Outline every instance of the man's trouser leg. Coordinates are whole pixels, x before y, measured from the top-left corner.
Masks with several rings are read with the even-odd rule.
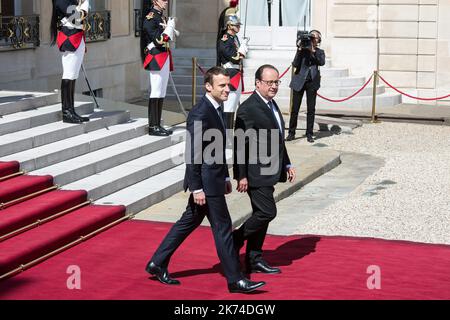
[[[246,260],[253,263],[261,259],[262,253],[262,248],[269,223],[276,217],[277,210],[273,196],[274,189],[273,185],[268,187],[250,188],[249,187],[248,192],[251,202],[253,213],[235,233],[235,239],[238,245],[247,239]]]
[[[305,90],[303,89],[300,91],[293,91],[293,101],[292,110],[290,114],[289,129],[289,130],[288,134],[293,135],[295,135],[298,121],[298,115],[300,108],[303,96]]]
[[[313,135],[314,124],[315,118],[315,110],[316,104],[317,90],[311,88],[307,88],[306,92],[307,96],[307,124],[306,135]]]

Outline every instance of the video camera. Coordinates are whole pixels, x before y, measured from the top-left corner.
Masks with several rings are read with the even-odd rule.
[[[312,40],[313,36],[311,35],[309,31],[297,31],[297,43],[296,41],[297,47],[307,49],[312,49]]]

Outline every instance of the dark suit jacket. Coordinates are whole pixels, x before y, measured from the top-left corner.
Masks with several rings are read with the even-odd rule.
[[[273,101],[280,116],[283,133],[279,131],[278,123],[273,113],[268,106],[255,91],[237,110],[235,129],[234,163],[233,170],[234,178],[239,181],[243,178],[247,178],[250,187],[272,186],[279,182],[286,182],[287,178],[286,166],[291,163],[285,146],[284,135],[284,123],[282,115],[274,100]],[[261,158],[260,149],[260,145],[267,146],[267,152],[261,153],[264,155],[271,155],[271,160],[276,166],[272,174],[264,175],[262,169],[266,170],[272,165]],[[271,142],[273,138],[270,131],[266,136],[261,135],[262,130],[270,130],[276,128],[279,140],[275,150],[271,150]],[[253,129],[256,134],[245,139],[245,145],[238,142],[239,130],[240,129],[249,134]],[[240,163],[240,158],[245,159],[245,163]]]
[[[199,103],[195,105],[189,113],[187,121],[186,158],[186,168],[184,182],[184,191],[188,189],[192,192],[201,189],[205,192],[206,196],[219,196],[225,194],[225,180],[229,175],[225,157],[225,130],[223,122],[215,108],[207,98],[203,96]],[[210,163],[208,159],[203,157],[205,150],[209,145],[211,149],[215,140],[209,141],[203,141],[203,135],[207,129],[217,129],[220,134],[222,141],[218,144],[219,148],[214,149],[212,155],[217,161]],[[194,133],[194,123],[198,121],[202,124],[198,127],[202,130]],[[200,141],[198,150],[194,150],[196,145],[195,141]],[[202,137],[198,137],[201,132]]]
[[[301,91],[304,85],[307,80],[308,70],[310,70],[313,87],[317,91],[320,87],[320,83],[321,77],[319,67],[325,65],[325,53],[321,48],[316,48],[316,52],[313,54],[307,50],[298,50],[293,62],[293,67],[296,68],[295,74],[293,76],[290,85],[291,88],[296,91]]]

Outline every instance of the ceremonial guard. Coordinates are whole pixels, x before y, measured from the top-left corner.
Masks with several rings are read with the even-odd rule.
[[[89,9],[89,0],[52,0],[53,8],[52,19],[50,29],[51,33],[52,45],[56,43],[62,54],[62,58],[63,72],[61,84],[61,92],[62,114],[63,122],[72,123],[81,123],[90,120],[86,117],[82,117],[75,112],[74,105],[75,83],[79,73],[84,57],[86,51],[84,29],[84,23],[87,17]]]
[[[226,123],[227,129],[232,129],[234,126],[234,116],[239,103],[242,90],[243,76],[243,66],[242,62],[248,52],[248,47],[247,40],[241,44],[237,35],[240,30],[241,23],[236,13],[238,1],[230,1],[230,7],[224,10],[221,15],[219,21],[219,28],[217,42],[217,65],[222,66],[227,69],[231,79],[230,86],[231,91],[228,99],[224,104],[224,110],[226,118]]]
[[[168,41],[173,41],[176,35],[180,35],[175,28],[176,18],[171,18],[167,19],[162,15],[168,4],[168,0],[151,0],[144,2],[143,14],[145,15],[143,19],[143,27],[141,35],[141,52],[144,69],[150,71],[150,83],[151,89],[148,108],[149,130],[149,135],[162,136],[167,136],[173,133],[171,130],[167,130],[161,126],[161,120],[163,104],[171,71],[173,71],[173,63]]]

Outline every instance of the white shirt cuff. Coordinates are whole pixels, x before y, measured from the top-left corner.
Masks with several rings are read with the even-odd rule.
[[[203,192],[203,189],[199,189],[194,191],[191,193],[195,194]]]

